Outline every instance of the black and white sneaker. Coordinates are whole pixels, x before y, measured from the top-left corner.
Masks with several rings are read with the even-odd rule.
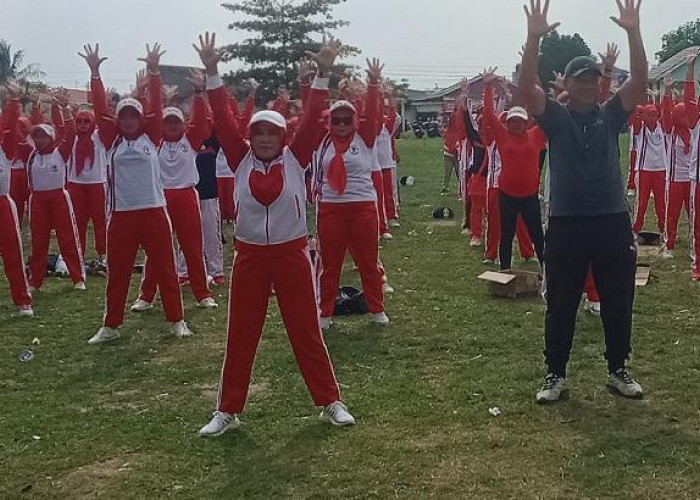
[[[609,387],[624,397],[634,399],[643,399],[643,390],[640,384],[633,379],[623,367],[608,375],[607,386]]]
[[[552,402],[559,400],[564,392],[568,390],[566,386],[566,378],[550,373],[545,376],[543,387],[538,392],[536,396],[536,401],[541,404]]]

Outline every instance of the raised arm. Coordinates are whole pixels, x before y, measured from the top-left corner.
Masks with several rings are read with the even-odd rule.
[[[307,104],[293,140],[290,145],[290,149],[303,168],[310,164],[317,141],[315,131],[322,114],[328,93],[329,80],[335,60],[340,53],[341,45],[339,41],[332,39],[323,45],[318,53],[309,52],[306,54],[315,61],[319,71],[310,91]]]
[[[380,64],[380,62],[376,57],[371,60],[367,59],[368,69],[367,68],[368,80],[368,84],[367,93],[365,99],[364,112],[359,127],[358,132],[368,147],[373,147],[376,140],[376,130],[378,109],[379,89],[379,83],[384,65]]]
[[[148,77],[149,110],[145,118],[146,123],[145,131],[155,145],[159,145],[162,138],[163,114],[163,102],[162,81],[159,68],[160,59],[167,51],[161,51],[161,45],[157,43],[151,48],[147,43],[146,47],[147,53],[145,57],[137,59],[145,63]]]
[[[689,127],[693,128],[697,125],[700,118],[700,114],[698,104],[696,100],[695,75],[696,62],[698,55],[698,51],[693,51],[687,56],[688,67],[684,84],[684,101]]]
[[[207,90],[212,110],[212,115],[218,139],[225,153],[229,167],[234,173],[238,166],[249,151],[249,147],[243,139],[229,107],[229,97],[218,71],[218,63],[221,58],[221,53],[215,49],[216,34],[207,32],[199,37],[199,46],[192,44],[205,67],[207,78]]]
[[[18,139],[17,127],[21,112],[20,101],[20,94],[19,87],[13,83],[7,82],[4,86],[7,90],[7,97],[3,105],[2,120],[1,124],[2,128],[0,132],[2,135],[2,148],[7,158],[11,160],[16,156]]]
[[[622,86],[618,92],[623,108],[629,112],[634,111],[637,105],[645,102],[648,79],[648,64],[640,28],[640,19],[639,12],[642,0],[616,0],[620,13],[619,18],[611,17],[613,21],[627,32],[630,54],[630,77]]]
[[[187,137],[190,144],[195,151],[199,150],[202,145],[209,135],[209,128],[207,122],[207,111],[205,99],[206,82],[206,78],[202,72],[196,71],[190,71],[190,77],[186,79],[193,85],[195,93],[193,104],[188,123],[187,133]]]
[[[664,133],[669,134],[672,132],[674,120],[673,119],[673,107],[674,105],[672,93],[672,87],[673,81],[669,78],[665,78],[665,92],[661,104],[661,123]]]
[[[105,88],[100,75],[100,65],[109,58],[99,56],[99,42],[94,48],[89,44],[84,45],[84,54],[79,52],[79,56],[85,60],[91,72],[90,91],[99,137],[105,147],[110,149],[117,135],[116,121],[108,105]]]
[[[599,102],[603,103],[610,97],[610,93],[612,81],[612,73],[619,55],[619,51],[618,46],[614,43],[608,43],[605,54],[598,53],[602,63],[602,76],[600,89]]]
[[[483,72],[484,92],[483,117],[484,125],[489,131],[497,142],[500,140],[507,131],[504,125],[500,122],[499,118],[496,114],[494,104],[494,97],[493,84],[499,79],[495,74],[496,67]]]
[[[62,118],[64,125],[63,134],[58,143],[58,149],[64,161],[68,161],[72,153],[73,145],[75,141],[76,133],[76,127],[70,106],[61,107],[62,113]]]
[[[541,0],[530,0],[530,8],[524,6],[527,22],[528,33],[526,43],[524,48],[520,74],[518,84],[519,91],[526,102],[532,114],[537,117],[544,112],[546,101],[546,95],[543,89],[537,85],[538,75],[540,42],[543,36],[557,28],[561,23],[549,24],[547,18],[550,0],[545,0],[544,9],[541,5]]]

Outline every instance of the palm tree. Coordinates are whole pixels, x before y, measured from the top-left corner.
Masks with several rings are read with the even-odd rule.
[[[11,44],[4,40],[0,40],[0,85],[8,80],[21,80],[26,82],[42,78],[45,74],[40,68],[38,64],[29,64],[23,67],[24,51],[18,50],[13,52]]]

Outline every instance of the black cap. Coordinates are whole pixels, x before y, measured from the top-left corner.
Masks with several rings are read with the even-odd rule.
[[[602,72],[596,60],[588,56],[578,56],[571,60],[566,67],[564,77],[567,78],[577,78],[582,76],[587,73],[593,73],[597,76],[602,76]]]

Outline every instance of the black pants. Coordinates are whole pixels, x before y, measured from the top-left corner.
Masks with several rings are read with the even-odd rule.
[[[542,265],[544,257],[544,240],[539,199],[537,194],[527,197],[513,197],[501,192],[499,197],[501,230],[501,235],[499,248],[500,264],[502,270],[510,269],[512,262],[512,247],[515,234],[518,215],[521,215],[534,245],[536,254]]]
[[[601,304],[601,317],[605,334],[606,350],[605,355],[610,373],[624,366],[631,349],[630,344],[635,283],[636,253],[630,220],[627,213],[590,217],[550,217],[545,246],[545,271],[547,290],[547,307],[545,321],[545,361],[549,372],[564,377],[571,350],[577,313],[588,271],[592,269]]]

